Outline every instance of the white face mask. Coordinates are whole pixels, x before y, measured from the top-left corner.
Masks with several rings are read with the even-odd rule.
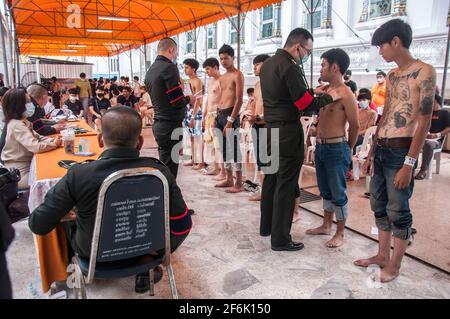
[[[35,105],[31,102],[30,102],[25,105],[26,109],[25,113],[24,111],[24,116],[27,117],[27,118],[32,116],[35,112]]]
[[[76,96],[69,96],[69,99],[72,103],[76,102],[77,98]]]
[[[365,100],[364,101],[360,101],[359,104],[360,108],[364,110],[368,109],[369,107],[369,101]]]
[[[383,84],[384,83],[384,79],[380,78],[377,78],[377,82],[380,84]]]

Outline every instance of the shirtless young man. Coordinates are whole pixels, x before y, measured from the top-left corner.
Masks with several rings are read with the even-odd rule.
[[[256,159],[257,168],[258,172],[260,185],[262,186],[264,178],[264,175],[262,171],[262,164],[260,160],[259,139],[261,129],[264,128],[265,123],[264,120],[264,108],[261,87],[260,81],[257,81],[255,87],[253,104],[248,111],[247,109],[245,116],[249,121],[253,128],[252,131],[252,136],[254,147],[254,152]],[[255,76],[259,77],[261,68],[263,64],[271,56],[263,54],[255,57],[253,61],[254,71]],[[259,192],[253,196],[248,200],[252,201],[261,201],[261,192]]]
[[[350,64],[350,58],[343,49],[331,49],[322,55],[321,79],[329,83],[323,90],[333,89],[343,98],[321,109],[317,131],[317,142],[315,154],[316,175],[323,203],[324,215],[323,224],[319,227],[305,232],[310,235],[330,235],[333,222],[333,215],[336,214],[337,226],[336,234],[325,244],[329,248],[336,248],[343,245],[345,225],[349,213],[348,208],[348,200],[346,192],[346,176],[352,157],[352,151],[356,143],[359,130],[359,120],[357,102],[351,90],[343,81],[343,76]],[[349,124],[348,141],[345,130],[347,121]]]
[[[244,191],[242,184],[241,157],[239,146],[239,137],[238,130],[240,125],[239,117],[239,113],[243,100],[244,78],[242,72],[235,68],[234,63],[234,49],[228,45],[223,45],[219,51],[219,55],[222,66],[226,69],[226,73],[220,77],[221,97],[218,108],[216,123],[216,128],[220,129],[223,133],[222,144],[222,153],[227,177],[226,180],[216,185],[216,187],[229,188],[226,192],[231,193],[238,193]],[[236,182],[233,181],[233,169],[236,173]]]
[[[219,143],[218,138],[214,133],[215,123],[217,115],[217,111],[221,96],[220,83],[219,78],[220,80],[219,61],[215,58],[208,58],[203,62],[203,67],[209,78],[206,98],[203,104],[203,119],[202,126],[205,130],[205,144],[210,145],[213,149],[214,154],[212,166],[212,170],[208,171],[206,175],[219,175],[216,180],[222,180],[226,179],[226,176]]]
[[[185,119],[185,126],[188,130],[191,137],[191,161],[185,164],[185,166],[191,166],[195,170],[199,170],[205,168],[205,165],[203,157],[203,144],[197,145],[197,138],[202,136],[202,126],[201,128],[202,120],[202,96],[203,86],[202,82],[198,76],[197,71],[199,67],[199,62],[194,59],[187,59],[183,62],[184,72],[189,78],[188,84],[189,86],[188,93],[195,96],[195,102],[193,106],[191,104]],[[196,146],[202,148],[200,162],[196,164],[195,152]]]
[[[412,29],[408,24],[399,19],[394,19],[381,26],[374,34],[372,40],[372,45],[378,46],[380,55],[388,62],[395,62],[398,67],[390,71],[387,77],[387,91],[384,112],[374,139],[375,143],[370,152],[364,168],[370,170],[372,177],[370,186],[371,200],[371,207],[375,214],[375,219],[379,234],[379,250],[377,255],[371,258],[354,261],[354,264],[361,267],[372,265],[380,266],[379,278],[372,278],[381,282],[390,282],[400,274],[401,262],[409,243],[413,218],[408,204],[413,192],[414,183],[412,177],[418,156],[427,136],[431,121],[436,83],[436,73],[433,67],[413,58],[409,50],[412,40]],[[394,238],[394,248],[392,256],[390,255],[392,234]]]

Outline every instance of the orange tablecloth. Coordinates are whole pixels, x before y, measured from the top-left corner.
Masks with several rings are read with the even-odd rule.
[[[43,291],[47,292],[53,282],[66,280],[68,276],[66,269],[69,263],[68,248],[64,228],[60,225],[45,236],[36,235],[36,241]],[[79,162],[89,159],[97,159],[100,155],[102,151],[98,144],[96,136],[92,134],[93,130],[83,121],[69,123],[91,131],[91,133],[81,135],[76,137],[75,142],[75,149],[77,149],[79,141],[82,137],[90,141],[90,151],[96,154],[90,157],[83,157],[65,153],[64,148],[59,148],[50,152],[36,154],[36,183],[46,179],[56,179],[61,178],[66,174],[67,170],[58,165],[59,160],[73,160]]]

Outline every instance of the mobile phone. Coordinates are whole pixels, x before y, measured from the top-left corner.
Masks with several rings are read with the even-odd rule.
[[[78,163],[78,162],[71,160],[62,160],[58,162],[58,165],[63,168],[68,169],[72,166]]]

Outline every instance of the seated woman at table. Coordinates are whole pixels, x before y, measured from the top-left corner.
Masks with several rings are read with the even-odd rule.
[[[62,141],[58,138],[52,138],[41,136],[33,130],[33,125],[27,119],[34,110],[29,97],[23,89],[10,89],[3,98],[2,103],[5,119],[5,124],[7,128],[6,141],[1,154],[1,158],[7,168],[18,168],[21,174],[21,179],[19,183],[19,189],[25,189],[29,187],[28,182],[28,178],[31,162],[34,154],[50,151],[62,145]]]

